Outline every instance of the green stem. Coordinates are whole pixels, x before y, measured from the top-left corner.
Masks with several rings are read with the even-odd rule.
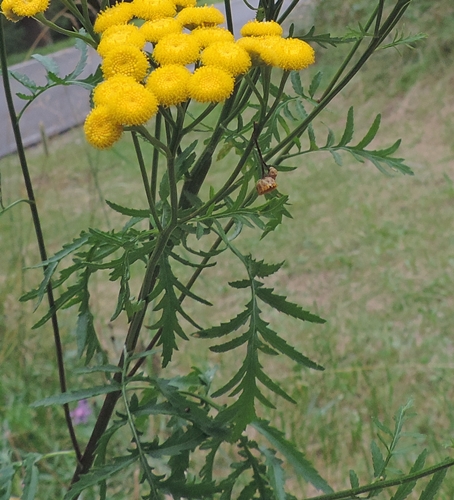
[[[191,123],[187,126],[183,128],[181,133],[183,136],[190,132],[196,126],[206,118],[218,105],[218,103],[213,103],[209,105],[208,105],[200,115],[193,119]]]
[[[138,298],[138,302],[143,304],[142,308],[134,314],[129,325],[128,332],[125,340],[124,347],[127,353],[132,353],[136,346],[146,313],[150,294],[153,289],[157,279],[157,272],[158,264],[173,231],[176,226],[170,225],[158,235],[155,248],[149,258],[142,285]],[[96,450],[100,440],[105,432],[116,406],[118,400],[121,396],[121,390],[107,394],[84,452],[75,471],[71,484],[77,483],[82,475],[87,473],[90,469],[94,461]],[[123,370],[125,357],[123,353],[117,365]],[[121,373],[116,373],[113,378],[114,382],[121,383]]]
[[[447,459],[446,461],[418,472],[408,474],[402,477],[388,480],[373,482],[375,483],[351,489],[309,498],[308,500],[337,500],[358,498],[358,495],[369,493],[412,482],[431,475],[454,466],[454,459]]]
[[[13,100],[9,79],[2,18],[0,21],[0,61],[5,97],[15,139],[20,164],[26,190],[41,261],[47,261],[47,253],[43,233],[32,182],[23,144],[19,124],[15,110]],[[47,297],[50,310],[54,311],[51,317],[51,322],[53,331],[60,387],[62,393],[67,392],[67,388],[63,350],[57,314],[55,310],[55,301],[51,283],[49,283],[46,288]],[[73,425],[68,404],[63,405],[66,423],[72,444],[78,461],[81,459],[81,453]],[[46,272],[47,266],[43,266],[43,271]]]
[[[150,183],[152,195],[152,199],[155,204],[156,201],[156,197],[158,181],[159,156],[159,149],[156,147],[154,147],[153,153],[151,174]],[[155,132],[154,136],[159,142],[161,137],[162,117],[161,113],[158,113],[156,117],[155,126]]]
[[[265,156],[266,161],[270,159],[275,155],[279,153],[279,157],[276,161],[277,165],[282,157],[286,155],[293,146],[293,140],[303,134],[309,125],[334,98],[340,93],[359,71],[398,22],[410,4],[411,0],[400,0],[381,27],[379,36],[372,39],[368,47],[358,61],[342,80],[322,99],[317,107],[282,141],[268,152]]]
[[[233,27],[232,12],[231,7],[230,0],[224,0],[224,4],[226,13],[226,17],[227,29],[233,34],[234,34]]]
[[[70,38],[78,38],[82,40],[89,45],[96,49],[97,45],[98,45],[96,41],[92,39],[77,32],[64,29],[54,23],[50,21],[41,13],[35,16],[36,19],[43,24],[53,30]]]
[[[331,91],[352,59],[354,55],[359,48],[362,42],[363,42],[363,38],[359,39],[356,42],[340,66],[331,81],[328,85],[323,94],[320,100],[323,100]],[[372,14],[365,26],[365,31],[367,31],[373,22],[374,18],[378,19],[378,6]]]
[[[153,195],[151,190],[142,152],[139,141],[137,137],[137,132],[131,131],[134,146],[140,169],[142,180],[148,203],[154,222],[155,227],[160,231],[162,231],[162,226],[160,222],[153,198]]]
[[[122,375],[121,390],[123,401],[127,415],[128,423],[132,433],[137,449],[142,467],[143,474],[147,481],[154,496],[149,496],[150,500],[159,500],[159,497],[156,488],[154,479],[151,473],[150,467],[148,463],[140,441],[140,437],[134,424],[133,417],[129,408],[129,403],[127,398],[126,389],[127,375],[126,373],[128,364],[126,359]],[[127,354],[126,351],[124,354],[126,358]]]

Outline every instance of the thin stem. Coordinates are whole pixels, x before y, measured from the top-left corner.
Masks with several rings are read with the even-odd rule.
[[[77,32],[64,29],[54,23],[50,21],[41,13],[35,16],[36,19],[43,24],[53,30],[70,38],[78,38],[82,40],[89,45],[96,49],[98,43],[92,39]]]
[[[295,7],[299,2],[301,0],[292,0],[292,1],[289,6],[288,6],[284,12],[279,18],[277,22],[280,24],[290,15]]]
[[[151,175],[150,183],[151,189],[153,202],[156,202],[156,196],[158,181],[159,154],[159,149],[156,147],[154,147],[153,153]],[[158,113],[156,117],[155,126],[155,132],[154,136],[159,142],[161,137],[162,117],[161,113]]]
[[[157,278],[157,270],[159,260],[170,238],[175,226],[169,225],[165,230],[158,235],[155,248],[149,258],[138,300],[139,303],[143,302],[143,307],[138,311],[134,313],[130,323],[124,345],[127,353],[132,353],[136,346],[143,323],[149,301],[149,296],[155,285]],[[101,438],[106,430],[113,413],[118,400],[121,396],[121,390],[106,395],[88,443],[75,471],[71,484],[77,483],[81,476],[89,471],[94,461],[96,449]],[[115,373],[113,378],[114,382],[121,383],[121,373]],[[123,370],[125,357],[123,353],[117,365]]]
[[[324,99],[331,91],[352,59],[354,55],[360,46],[363,41],[363,37],[356,42],[340,66],[331,81],[326,88],[320,100],[320,101]],[[367,31],[373,22],[374,18],[377,18],[378,8],[377,6],[365,26],[365,31]]]
[[[185,135],[206,118],[218,105],[218,103],[213,103],[209,105],[208,105],[201,114],[194,119],[193,120],[190,124],[183,128],[181,132],[183,136]]]
[[[272,149],[265,155],[265,159],[268,160],[279,152],[279,156],[276,162],[278,163],[283,156],[286,156],[292,147],[294,138],[300,136],[314,119],[355,76],[398,22],[411,2],[411,0],[402,0],[397,3],[380,30],[379,38],[373,38],[368,47],[364,53],[353,67],[341,81],[322,99],[317,107],[282,141]]]
[[[227,27],[229,31],[233,34],[234,34],[233,25],[232,14],[230,0],[224,0],[224,4],[226,13],[226,17]]]
[[[143,473],[153,493],[153,497],[148,497],[151,499],[159,499],[157,491],[154,483],[155,483],[154,479],[151,473],[150,467],[148,463],[140,441],[140,437],[134,424],[133,417],[130,410],[126,392],[126,385],[127,377],[126,373],[127,369],[127,362],[125,362],[122,375],[121,390],[123,401],[127,415],[129,426],[133,435],[134,439],[140,459]],[[124,352],[125,357],[128,355]]]
[[[375,483],[359,487],[341,491],[335,493],[322,495],[314,497],[311,497],[307,500],[336,500],[358,498],[358,495],[388,488],[412,482],[425,477],[433,475],[436,473],[454,466],[454,459],[448,459],[446,461],[418,472],[408,474],[403,477],[388,480],[373,482]]]
[[[34,228],[38,246],[40,257],[43,262],[47,260],[47,253],[35,196],[32,182],[27,162],[18,120],[16,114],[9,80],[3,26],[3,17],[0,21],[0,60],[4,90],[9,114],[12,126],[23,177],[29,203]],[[50,310],[53,311],[51,318],[51,322],[53,331],[60,387],[61,392],[65,393],[67,389],[63,350],[58,320],[55,308],[55,301],[51,283],[49,283],[46,288],[47,297]],[[81,460],[81,453],[73,425],[68,404],[63,405],[66,423],[70,437],[78,462]],[[43,271],[46,272],[47,266],[43,266]]]
[[[206,255],[187,283],[185,288],[189,291],[192,287],[213,256],[210,255]],[[161,327],[156,333],[150,342],[144,350],[147,351],[153,349],[162,334],[163,328]],[[145,360],[143,356],[136,363],[128,374],[128,377],[132,377],[140,368]],[[215,252],[224,239],[218,237],[212,245],[208,252],[208,254]],[[224,233],[227,234],[234,225],[235,221],[231,219],[224,228]],[[182,292],[178,300],[181,304],[188,294]]]
[[[379,34],[380,25],[382,17],[384,5],[384,0],[379,0],[379,4],[377,8],[376,22],[375,23],[374,35],[376,38]],[[367,27],[366,30],[367,32]]]
[[[134,146],[140,169],[142,180],[148,203],[156,228],[160,231],[162,231],[162,226],[160,222],[158,213],[157,213],[151,190],[142,152],[139,141],[137,137],[137,132],[131,131]]]

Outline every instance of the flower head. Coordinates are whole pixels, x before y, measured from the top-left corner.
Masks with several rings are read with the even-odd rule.
[[[264,44],[260,54],[263,60],[268,64],[288,71],[295,70],[301,70],[306,68],[315,62],[315,53],[311,46],[302,40],[290,38],[285,39],[272,36],[273,40],[269,40]]]
[[[138,81],[142,80],[147,74],[149,67],[148,59],[143,51],[136,47],[129,45],[119,45],[114,49],[110,50],[107,54],[101,66],[104,75],[107,78],[111,77],[117,74],[121,74],[132,77]]]
[[[191,77],[189,83],[189,91],[190,97],[202,103],[215,102],[220,102],[225,100],[232,94],[234,87],[234,79],[231,74],[219,68],[211,66],[204,66],[197,69]]]
[[[186,65],[194,62],[199,58],[200,46],[196,39],[189,34],[179,33],[181,34],[171,34],[164,37],[158,42],[154,50],[153,55],[154,60],[161,65],[172,64],[177,64]]]
[[[1,5],[2,11],[7,19],[14,22],[18,21],[22,17],[31,17],[43,12],[48,8],[49,4],[49,0],[4,0]]]
[[[137,83],[132,77],[118,74],[101,82],[94,88],[92,96],[93,102],[95,106],[109,105],[113,100],[117,99],[118,94],[122,93],[122,89],[126,86]]]
[[[100,106],[94,108],[87,117],[84,124],[84,130],[88,143],[98,149],[106,149],[111,147],[114,143],[120,139],[124,128],[114,119],[112,114],[107,106]]]
[[[158,110],[158,102],[155,95],[138,82],[133,81],[123,85],[120,93],[116,94],[107,105],[107,106],[113,117],[119,123],[128,126],[141,125],[147,122]]]
[[[189,96],[188,84],[191,77],[191,73],[185,66],[179,65],[168,65],[155,69],[149,76],[146,85],[147,88],[155,94],[160,105],[167,106],[176,105],[187,100]]]
[[[218,42],[212,44],[204,50],[201,59],[202,63],[207,66],[215,66],[225,70],[235,76],[242,74],[247,72],[251,66],[251,58],[245,49],[233,42]]]
[[[255,20],[247,23],[241,28],[240,32],[242,37],[251,36],[282,36],[283,30],[281,26],[277,22],[273,21],[259,21]]]
[[[181,10],[183,8],[191,7],[195,7],[197,4],[197,0],[174,0],[175,6],[176,4],[177,9]]]
[[[224,16],[221,11],[220,11],[213,6],[203,6],[201,7],[189,7],[185,8],[179,13],[177,17],[184,27],[192,30],[198,27],[214,26],[224,23]]]
[[[182,32],[182,26],[180,22],[176,19],[172,17],[164,18],[152,21],[147,21],[140,27],[140,31],[148,42],[156,43],[160,41],[164,36],[171,34],[176,34]]]
[[[95,32],[100,33],[104,32],[108,28],[112,26],[119,25],[123,25],[128,23],[133,17],[132,4],[127,2],[121,2],[116,4],[112,7],[107,8],[99,13],[94,24],[94,28]]]
[[[202,49],[214,43],[219,42],[234,42],[234,37],[232,33],[228,30],[221,27],[216,26],[214,27],[201,27],[197,28],[192,31],[192,35],[197,39]]]
[[[135,16],[142,19],[147,20],[155,20],[175,16],[176,12],[176,8],[174,3],[170,0],[133,0],[132,4],[132,8]]]
[[[125,25],[113,26],[104,31],[102,35],[101,40],[97,48],[97,52],[104,58],[112,49],[117,49],[119,45],[131,45],[141,49],[143,48],[146,42],[144,34],[140,31],[138,27],[130,24]]]

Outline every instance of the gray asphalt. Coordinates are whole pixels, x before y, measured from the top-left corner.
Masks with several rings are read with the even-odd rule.
[[[89,111],[89,91],[79,86],[58,86],[46,91],[31,104],[25,112],[20,122],[21,132],[25,146],[35,145],[41,141],[43,129],[48,137],[58,134],[82,123]],[[15,151],[16,147],[7,109],[3,86],[0,90],[0,118],[2,125],[0,136],[0,157],[7,155]],[[242,0],[232,0],[231,5],[235,36],[240,37],[239,31],[242,25],[255,18],[255,11],[250,9]],[[51,57],[58,65],[60,69],[59,75],[63,76],[73,71],[79,59],[80,54],[74,47],[54,53]],[[9,68],[19,73],[24,74],[40,85],[44,85],[46,72],[43,66],[34,59]],[[28,93],[26,87],[11,78],[11,83],[16,111],[20,112],[26,102],[16,96],[17,92]],[[90,49],[87,66],[79,78],[84,78],[95,71],[99,63],[99,58],[94,50]],[[298,7],[298,14],[293,20],[299,20],[307,7],[313,4],[313,0],[300,0]],[[225,13],[224,4],[215,5]],[[258,0],[252,0],[249,4],[258,5]],[[305,21],[306,27],[311,26]],[[284,5],[290,2],[285,0]]]

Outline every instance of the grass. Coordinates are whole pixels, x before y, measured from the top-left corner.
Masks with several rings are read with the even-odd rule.
[[[280,192],[289,193],[293,218],[259,243],[254,232],[244,232],[237,245],[270,262],[286,261],[284,268],[268,282],[276,290],[327,319],[326,325],[304,325],[270,314],[268,319],[279,332],[311,358],[325,366],[325,372],[303,371],[277,360],[267,367],[298,402],[296,408],[278,399],[276,413],[263,412],[294,441],[336,489],[348,487],[348,469],[355,469],[363,483],[371,478],[369,443],[377,437],[372,416],[392,424],[391,416],[412,397],[417,415],[409,421],[407,430],[423,433],[418,449],[429,448],[433,462],[450,453],[443,445],[450,443],[454,414],[450,376],[453,366],[452,352],[454,239],[452,216],[454,201],[454,153],[451,139],[453,132],[452,59],[435,39],[436,31],[421,50],[381,54],[321,118],[340,135],[347,108],[354,103],[357,114],[356,133],[366,130],[377,112],[383,112],[383,125],[376,144],[387,145],[402,136],[403,145],[399,153],[415,171],[415,177],[385,177],[369,164],[358,164],[345,155],[343,168],[335,165],[330,157],[316,152],[298,161],[298,170],[278,175]],[[4,437],[1,450],[46,452],[70,448],[59,409],[30,409],[29,402],[57,392],[50,328],[31,330],[30,304],[18,304],[17,297],[37,283],[40,271],[23,269],[37,263],[37,253],[25,203],[0,216],[0,251],[4,257],[0,268],[0,359],[3,369],[0,387],[0,411]],[[28,151],[50,251],[56,251],[87,226],[111,227],[118,219],[104,207],[104,199],[144,206],[135,166],[127,159],[132,147],[126,140],[109,152],[97,153],[86,146],[80,129],[50,140],[51,157],[44,156],[39,146]],[[223,320],[239,311],[241,297],[231,295],[226,283],[242,273],[228,256],[202,276],[197,289],[217,298],[213,312],[188,304],[192,312],[202,314],[206,322]],[[100,280],[96,281],[92,295],[104,347],[115,355],[123,325],[109,323],[109,301],[115,294]],[[41,469],[44,476],[42,498],[59,498],[71,473],[71,457],[60,457],[44,462]],[[205,355],[199,343],[191,340],[175,357],[182,366],[218,364],[219,385],[236,359]],[[4,205],[24,196],[15,157],[0,160]],[[74,319],[66,313],[61,317],[69,364],[76,365],[72,333]],[[454,498],[454,481],[450,473],[437,499],[448,500]],[[438,6],[422,13],[419,19],[428,22],[436,15],[448,22]],[[228,164],[219,164],[209,182],[220,183]],[[442,27],[443,48],[451,45],[447,26]],[[296,497],[311,493],[303,485],[295,484]],[[330,63],[324,55],[318,68],[330,72]],[[77,428],[82,440],[88,436],[88,427]],[[383,66],[392,74],[392,79],[383,78]],[[326,10],[320,22],[332,23]],[[124,498],[121,487],[112,498]],[[76,384],[80,379],[73,375],[69,383]]]

